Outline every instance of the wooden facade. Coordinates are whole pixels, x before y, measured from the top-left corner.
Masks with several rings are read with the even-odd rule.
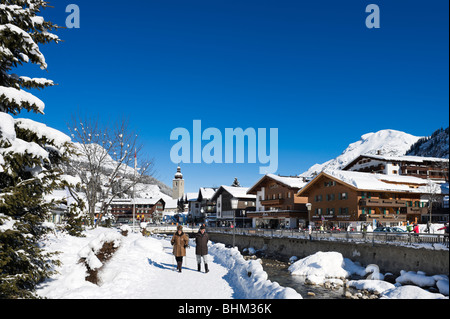
[[[344,167],[343,170],[373,173],[378,173],[390,175],[411,176],[421,178],[436,180],[448,181],[449,175],[449,160],[442,158],[421,157],[413,156],[399,156],[393,157],[377,155],[364,154],[366,155],[360,155]]]
[[[421,200],[421,193],[402,190],[385,190],[365,188],[358,188],[333,176],[322,172],[312,181],[306,186],[298,192],[297,196],[305,198],[311,205],[310,219],[315,225],[336,226],[345,227],[352,223],[371,223],[375,220],[384,225],[399,225],[407,221],[414,222],[420,221],[421,216],[427,213],[428,209],[425,202]],[[410,189],[415,189],[415,185]]]
[[[116,218],[117,222],[127,223],[133,220],[133,208],[135,211],[135,217],[137,221],[149,222],[153,222],[158,220],[162,220],[163,216],[163,212],[165,208],[165,201],[162,199],[151,199],[121,199],[113,200],[109,206],[108,211]]]
[[[234,221],[238,227],[249,227],[251,224],[251,220],[248,216],[248,213],[255,210],[256,200],[256,196],[249,194],[247,194],[248,188],[244,187],[234,187],[221,185],[216,191],[209,201],[216,202],[216,218],[217,226],[227,226],[232,225]],[[231,200],[234,198],[238,199],[237,209],[232,209]]]
[[[297,177],[286,177],[269,174],[261,178],[247,193],[256,195],[257,199],[256,211],[250,213],[247,215],[253,219],[252,223],[254,227],[279,228],[297,228],[299,224],[305,224],[307,217],[307,211],[306,207],[307,199],[296,196],[300,188],[305,184],[301,178]]]

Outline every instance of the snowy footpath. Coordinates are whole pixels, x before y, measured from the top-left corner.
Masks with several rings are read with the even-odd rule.
[[[260,263],[256,261],[245,261],[239,251],[227,248],[222,244],[210,244],[209,250],[210,258],[209,267],[211,272],[207,273],[197,271],[194,240],[190,240],[191,247],[187,251],[187,256],[183,262],[183,273],[178,273],[175,268],[170,237],[145,237],[140,234],[131,234],[122,237],[116,229],[99,228],[85,232],[86,237],[80,238],[58,233],[50,236],[46,243],[46,250],[62,252],[58,257],[62,264],[57,269],[58,273],[38,287],[37,292],[39,296],[52,299],[265,299],[301,299],[301,295],[291,288],[281,287],[278,283],[269,281]],[[105,240],[114,241],[118,249],[110,260],[103,265],[90,251],[99,250]],[[99,267],[99,285],[86,281],[87,270],[85,264],[78,261],[84,256],[93,268]]]
[[[61,261],[61,266],[55,269],[59,272],[38,287],[37,294],[42,297],[53,299],[174,299],[182,300],[199,299],[302,299],[301,295],[291,288],[281,286],[276,282],[270,281],[259,260],[245,260],[237,249],[226,248],[222,243],[209,243],[209,273],[205,273],[202,264],[202,272],[198,272],[195,254],[195,242],[192,238],[183,265],[182,273],[177,272],[170,242],[171,236],[163,237],[145,237],[138,233],[122,236],[117,229],[98,228],[84,232],[86,237],[73,237],[64,233],[56,232],[45,241],[45,250],[62,252],[57,258]],[[362,266],[346,258],[337,252],[318,252],[299,260],[293,255],[289,269],[292,276],[305,276],[305,282],[316,285],[330,284],[343,286],[346,278],[353,274],[364,276],[371,274],[369,279],[346,281],[346,286],[378,293],[381,299],[448,299],[449,291],[449,282],[448,275],[427,275],[422,272],[402,271],[395,284],[383,281],[384,275],[379,273],[377,265]],[[96,257],[105,242],[112,242],[117,249],[110,260],[103,263]],[[87,271],[86,263],[92,269],[98,269],[98,285],[86,281]],[[425,287],[436,287],[440,293],[428,292]],[[87,262],[80,262],[82,258]]]

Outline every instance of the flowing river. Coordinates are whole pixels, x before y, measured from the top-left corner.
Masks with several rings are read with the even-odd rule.
[[[266,271],[268,275],[268,279],[274,282],[278,282],[282,286],[292,288],[302,295],[303,299],[345,299],[345,292],[347,288],[351,292],[355,292],[355,289],[342,287],[335,289],[330,289],[315,285],[308,285],[304,283],[305,279],[303,276],[292,276],[288,270],[290,264],[277,260],[261,258],[264,271]],[[353,280],[357,278],[349,278]]]

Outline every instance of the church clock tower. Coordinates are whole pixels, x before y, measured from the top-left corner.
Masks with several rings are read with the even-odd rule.
[[[174,199],[178,199],[184,196],[184,181],[180,166],[178,164],[177,172],[173,180],[173,193],[172,198]]]

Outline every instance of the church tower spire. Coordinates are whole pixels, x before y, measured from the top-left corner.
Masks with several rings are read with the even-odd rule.
[[[173,181],[173,193],[172,198],[175,199],[179,199],[179,198],[184,196],[184,182],[183,175],[181,172],[181,168],[178,164],[177,171],[175,174]]]

